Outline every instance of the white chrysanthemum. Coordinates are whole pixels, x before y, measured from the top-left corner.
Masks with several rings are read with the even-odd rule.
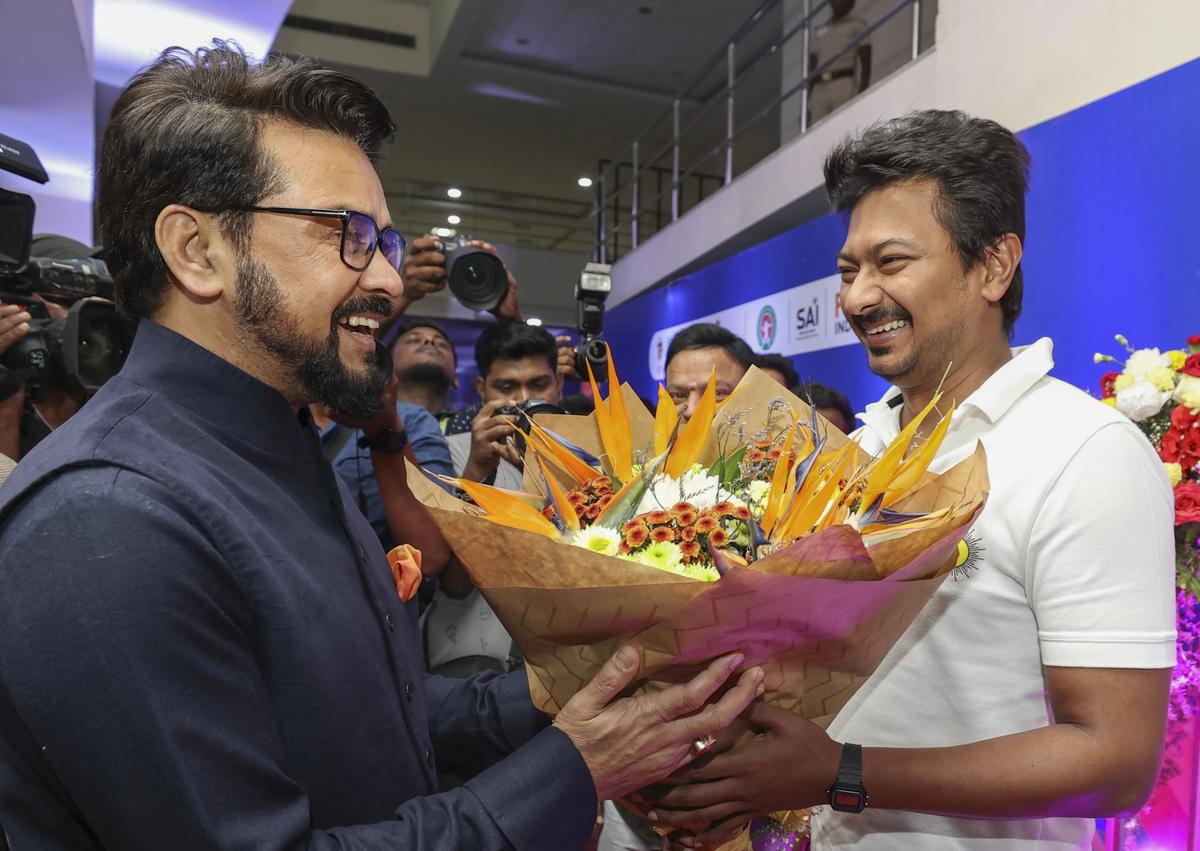
[[[752,512],[757,516],[761,516],[765,508],[766,499],[769,494],[771,486],[769,482],[758,480],[754,480],[749,483],[748,490],[748,495],[750,500]]]
[[[680,502],[689,502],[699,510],[710,507],[723,499],[729,498],[729,492],[721,487],[719,479],[714,476],[710,476],[702,468],[686,471],[679,480],[665,474],[657,475],[636,508],[635,514],[641,514],[656,510],[669,509]]]
[[[1181,375],[1179,382],[1174,392],[1174,400],[1193,411],[1200,410],[1200,377]]]
[[[1171,360],[1168,354],[1162,353],[1156,348],[1137,350],[1130,355],[1126,362],[1124,372],[1130,375],[1136,380],[1149,380],[1149,376],[1156,370],[1171,368]]]
[[[614,556],[618,554],[621,538],[617,530],[599,526],[592,526],[573,533],[569,539],[570,544],[596,552],[603,555]]]
[[[1171,393],[1158,390],[1154,385],[1147,381],[1141,380],[1135,382],[1128,387],[1117,391],[1116,396],[1116,408],[1123,414],[1135,422],[1139,422],[1158,413],[1171,397]]]

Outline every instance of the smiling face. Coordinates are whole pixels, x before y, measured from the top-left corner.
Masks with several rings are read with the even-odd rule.
[[[340,260],[341,222],[337,218],[255,213],[249,243],[239,255],[232,301],[237,339],[250,353],[241,364],[299,404],[318,401],[360,420],[376,414],[389,366],[376,352],[375,335],[403,288],[399,277],[379,249],[363,272],[351,269]],[[382,188],[370,161],[354,142],[325,133],[276,123],[265,125],[260,144],[282,173],[281,190],[260,200],[260,206],[296,207],[357,210],[372,216],[382,229],[391,223]]]
[[[842,309],[868,353],[869,369],[903,388],[938,382],[952,361],[956,371],[969,365],[981,341],[1004,335],[994,296],[983,293],[987,271],[982,261],[966,272],[950,235],[935,218],[936,184],[928,179],[891,184],[867,194],[853,207],[847,237],[838,259],[843,284],[839,296]]]

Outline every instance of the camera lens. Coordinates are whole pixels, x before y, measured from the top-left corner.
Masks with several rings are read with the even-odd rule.
[[[83,322],[79,334],[79,368],[85,379],[97,385],[102,384],[118,372],[126,357],[125,336],[120,327],[106,318],[94,317]]]
[[[447,260],[449,287],[454,296],[467,308],[475,310],[488,310],[497,306],[503,298],[507,290],[507,274],[501,261],[493,255],[480,249],[461,249],[450,252]]]
[[[606,379],[608,367],[606,342],[600,336],[586,340],[575,348],[575,371],[581,377],[586,378],[589,363],[598,382]]]

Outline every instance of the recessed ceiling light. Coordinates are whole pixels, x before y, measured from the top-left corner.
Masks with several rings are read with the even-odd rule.
[[[456,229],[445,227],[436,227],[432,229],[435,236],[446,238],[451,237],[456,235]]]
[[[452,214],[447,216],[447,223],[453,225],[458,225],[461,221],[461,217],[457,215]]]
[[[532,326],[540,326],[543,324],[541,319],[537,317],[528,317],[526,320],[526,324]]]
[[[592,178],[585,176],[578,178],[577,182],[580,187],[584,188],[588,188],[592,186],[593,182]]]
[[[453,199],[461,198],[462,194],[462,190],[456,187],[451,187],[446,190],[447,196]]]

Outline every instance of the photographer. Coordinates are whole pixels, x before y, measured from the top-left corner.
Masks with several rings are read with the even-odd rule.
[[[448,283],[447,270],[447,258],[443,251],[445,247],[441,239],[430,233],[412,240],[408,245],[400,275],[405,283],[405,291],[397,300],[397,307],[380,334],[405,313],[412,304],[428,295],[445,289]],[[498,304],[488,310],[499,319],[521,319],[517,293],[517,280],[505,266],[508,285],[506,292]],[[493,245],[479,240],[471,240],[466,244],[481,249],[499,259],[499,254]]]
[[[484,330],[475,344],[476,361],[480,374],[475,386],[483,403],[472,421],[470,433],[454,434],[448,437],[453,468],[459,477],[512,489],[520,489],[522,480],[522,460],[513,437],[513,417],[497,414],[502,408],[520,406],[527,412],[531,401],[557,406],[561,398],[562,376],[558,371],[559,355],[555,339],[544,329],[519,322],[500,322]]]

